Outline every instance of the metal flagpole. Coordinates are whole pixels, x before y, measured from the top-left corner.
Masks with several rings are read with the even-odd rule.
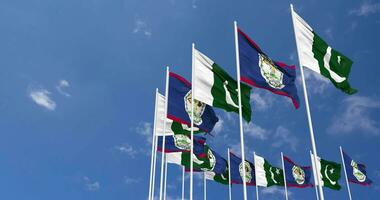
[[[346,182],[349,198],[351,200],[352,200],[352,198],[349,184],[348,179],[347,173],[346,170],[345,161],[344,159],[342,147],[340,145],[340,151],[342,162],[345,175]]]
[[[284,179],[285,193],[285,199],[288,200],[287,184],[286,177],[286,173],[285,169],[284,162],[283,152],[281,152],[281,156],[282,164]]]
[[[316,173],[317,169],[316,171],[315,162],[314,164],[313,160],[310,161],[312,162],[313,177],[314,181],[314,186],[317,200],[319,200],[318,190],[317,186],[318,187],[319,182],[317,182]],[[312,159],[312,153],[313,152],[309,151],[310,155],[310,158]]]
[[[160,189],[159,200],[162,200],[163,187],[164,171],[164,166],[166,158],[165,153],[165,145],[166,127],[166,120],[168,104],[169,98],[168,98],[169,80],[169,66],[167,66],[166,71],[166,75],[165,94],[165,109],[164,113],[163,135],[162,146],[161,161],[161,165],[160,184]]]
[[[243,128],[242,108],[241,96],[240,69],[239,49],[238,40],[237,23],[238,22],[234,21],[235,45],[236,58],[237,78],[238,91],[239,111],[239,116],[240,134],[241,152],[242,156],[243,170],[243,192],[244,200],[247,200],[247,189],[245,179],[246,175],[246,171],[244,163],[245,161],[244,139]]]
[[[152,135],[151,160],[150,172],[149,187],[149,195],[148,199],[152,200],[152,188],[155,186],[152,184],[153,174],[153,170],[154,154],[155,150],[154,148],[155,144],[156,128],[156,124],[157,110],[158,88],[156,88],[155,97],[155,102],[154,119],[153,130]]]
[[[155,190],[155,185],[156,169],[157,153],[157,146],[158,140],[157,142],[157,137],[158,136],[154,137],[154,154],[153,169],[152,185],[152,187],[151,200],[155,199],[154,198]]]
[[[203,175],[204,175],[203,179],[204,187],[204,200],[207,200],[207,183],[206,176],[206,172],[204,172]]]
[[[167,168],[168,164],[166,158],[165,159],[165,170],[164,175],[165,173],[164,182],[164,186],[163,199],[166,200],[166,195],[167,197],[166,193],[167,185]]]
[[[185,175],[185,168],[186,167],[182,166],[182,200],[184,200],[184,195],[185,189],[184,189]]]
[[[255,172],[255,181],[256,195],[256,200],[259,200],[259,192],[258,188],[257,181],[256,171]],[[255,160],[256,155],[254,151],[254,162]],[[256,166],[255,165],[255,170],[256,170]]]
[[[191,91],[191,140],[190,159],[190,200],[193,200],[193,145],[194,121],[194,89],[192,86]],[[195,76],[194,71],[195,73],[194,66],[194,55],[195,45],[196,44],[192,43],[192,79],[191,77],[192,85],[194,82],[194,78]]]
[[[228,168],[229,174],[228,172],[229,184],[229,200],[232,200],[232,193],[231,188],[232,190],[231,185],[232,187],[231,182],[231,172],[230,157],[230,150],[228,147]]]
[[[300,69],[303,86],[304,96],[307,114],[308,119],[308,123],[310,132],[311,143],[312,145],[313,155],[315,163],[317,163],[317,153],[315,141],[313,128],[311,115],[309,105],[308,96],[305,79],[304,76],[303,67],[301,62],[300,59],[299,45],[298,44],[296,34],[297,34],[295,30],[294,15],[293,5],[291,4],[290,4],[292,15],[293,26],[295,35],[295,39],[296,43]],[[321,184],[318,184],[319,192],[321,200],[324,200],[323,190]],[[317,179],[320,180],[320,175],[321,174],[317,173]]]

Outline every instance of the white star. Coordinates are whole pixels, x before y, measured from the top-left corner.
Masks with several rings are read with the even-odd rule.
[[[338,60],[337,59],[338,63],[339,65],[341,61],[341,56],[337,56]]]
[[[333,167],[330,171],[331,175],[332,174],[334,173],[334,169]]]

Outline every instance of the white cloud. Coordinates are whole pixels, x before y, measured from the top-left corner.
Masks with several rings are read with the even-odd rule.
[[[272,146],[275,147],[279,148],[280,147],[286,146],[291,148],[291,150],[295,151],[299,141],[298,138],[291,134],[291,132],[286,128],[282,126],[279,126],[276,130],[274,135],[273,140]]]
[[[350,14],[353,14],[359,16],[367,16],[371,14],[374,14],[380,11],[380,3],[373,3],[370,1],[363,1],[360,6],[359,8],[355,9],[349,11]]]
[[[224,122],[222,119],[218,119],[220,120],[215,124],[213,131],[214,132],[216,133],[214,134],[218,134],[223,130],[223,126]]]
[[[253,123],[244,123],[244,131],[247,135],[257,139],[264,140],[266,140],[268,137],[270,133],[269,131]]]
[[[136,184],[141,182],[141,178],[137,178],[125,177],[124,180],[125,183],[128,184]]]
[[[48,90],[44,89],[31,89],[29,93],[30,98],[38,105],[43,107],[51,111],[54,111],[56,108],[56,103],[49,97],[50,93]]]
[[[252,103],[253,109],[256,110],[260,111],[264,111],[271,107],[274,103],[274,99],[273,94],[269,93],[268,91],[258,90],[254,90],[251,94],[250,98]]]
[[[152,130],[153,132],[152,124],[148,122],[142,122],[136,127],[135,131],[139,134],[146,138],[149,144],[151,144],[152,140],[152,133],[153,135]]]
[[[135,34],[138,34],[139,33],[144,35],[149,38],[150,37],[152,36],[152,33],[148,26],[146,22],[141,19],[136,19],[135,21],[135,25],[133,31],[131,31]]]
[[[86,175],[84,178],[83,176],[83,180],[85,185],[85,189],[89,191],[96,191],[100,189],[100,183],[98,181],[94,181],[90,180],[90,177],[89,179]]]
[[[263,195],[280,195],[284,196],[285,195],[285,191],[284,188],[274,187],[268,187],[266,188],[262,188],[262,190],[260,190]],[[288,196],[291,196],[292,194],[288,189]]]
[[[135,158],[135,155],[138,154],[138,151],[134,149],[131,145],[127,144],[122,144],[124,145],[116,146],[115,145],[115,149],[119,151],[120,153],[127,154],[129,157],[134,158]]]
[[[371,117],[371,111],[380,110],[380,100],[375,100],[368,97],[360,96],[355,96],[351,96],[347,98],[343,101],[343,109],[338,110],[338,111],[333,118],[333,120],[329,128],[328,127],[328,132],[332,134],[341,134],[348,133],[352,132],[356,130],[361,133],[365,132],[374,135],[379,135],[380,133],[379,123]]]
[[[57,86],[56,87],[57,91],[62,95],[68,97],[72,96],[68,93],[64,91],[64,89],[70,87],[70,85],[68,81],[66,80],[60,80]]]

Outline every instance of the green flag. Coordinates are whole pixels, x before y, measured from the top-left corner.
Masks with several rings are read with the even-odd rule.
[[[239,112],[238,102],[238,98],[237,81],[235,80],[219,66],[213,61],[202,53],[195,49],[194,52],[194,81],[193,85],[194,89],[194,98],[211,106],[220,108],[225,110],[228,112]],[[248,122],[251,120],[250,93],[251,88],[244,84],[240,84],[241,88],[242,114],[244,119]]]
[[[336,163],[332,161],[328,161],[317,157],[317,164],[315,165],[320,174],[321,180],[319,181],[322,186],[327,187],[334,190],[339,190],[342,188],[341,187],[338,182],[341,176],[341,164]],[[314,163],[314,159],[312,154],[311,157],[313,163]]]
[[[210,171],[204,172],[206,176],[206,179],[215,181],[216,182],[226,185],[230,184],[229,183],[228,170],[226,170],[226,172],[222,174],[217,174],[214,172]]]
[[[276,185],[280,186],[284,186],[284,176],[282,168],[274,167],[271,164],[262,157],[256,155],[254,156],[255,168],[256,182],[257,186],[269,187],[270,186]]]
[[[293,17],[294,28],[299,55],[300,64],[322,75],[327,78],[339,89],[348,94],[353,94],[357,92],[357,90],[351,87],[348,81],[349,74],[351,70],[352,63],[353,63],[350,59],[334,49],[328,44],[318,35],[314,31],[298,14],[293,11],[292,13]]]

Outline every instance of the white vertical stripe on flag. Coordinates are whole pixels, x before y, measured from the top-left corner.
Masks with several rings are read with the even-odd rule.
[[[320,159],[321,159],[318,155],[317,157],[317,161],[316,165],[314,162],[313,155],[311,152],[310,156],[311,155],[312,164],[314,165],[316,169],[315,171],[317,171],[314,173],[318,173],[320,174],[319,178],[320,177],[319,183],[323,186],[324,186],[324,183],[322,179],[323,176],[321,172],[321,166]]]
[[[193,89],[194,87],[194,98],[198,100],[211,106],[212,106],[214,98],[213,97],[211,91],[212,87],[214,83],[214,75],[212,70],[213,68],[212,66],[214,63],[211,59],[206,56],[199,51],[195,49],[194,50],[194,71],[196,72],[192,72],[197,75],[194,78]]]
[[[314,35],[313,30],[294,10],[293,12],[294,20],[295,34],[298,45],[298,48],[300,65],[304,66],[320,74],[320,70],[318,61],[314,58],[314,54],[312,50],[313,49]]]
[[[266,178],[266,174],[264,166],[265,160],[264,158],[256,155],[254,155],[255,172],[256,180],[256,185],[259,186],[267,187],[268,183]]]
[[[165,112],[165,96],[161,95],[163,94],[158,93],[158,99],[157,103],[156,124],[156,131],[155,131],[157,136],[163,136],[164,123],[165,117],[166,119]],[[166,121],[166,135],[172,135],[174,134],[171,129],[172,120],[168,119]]]

